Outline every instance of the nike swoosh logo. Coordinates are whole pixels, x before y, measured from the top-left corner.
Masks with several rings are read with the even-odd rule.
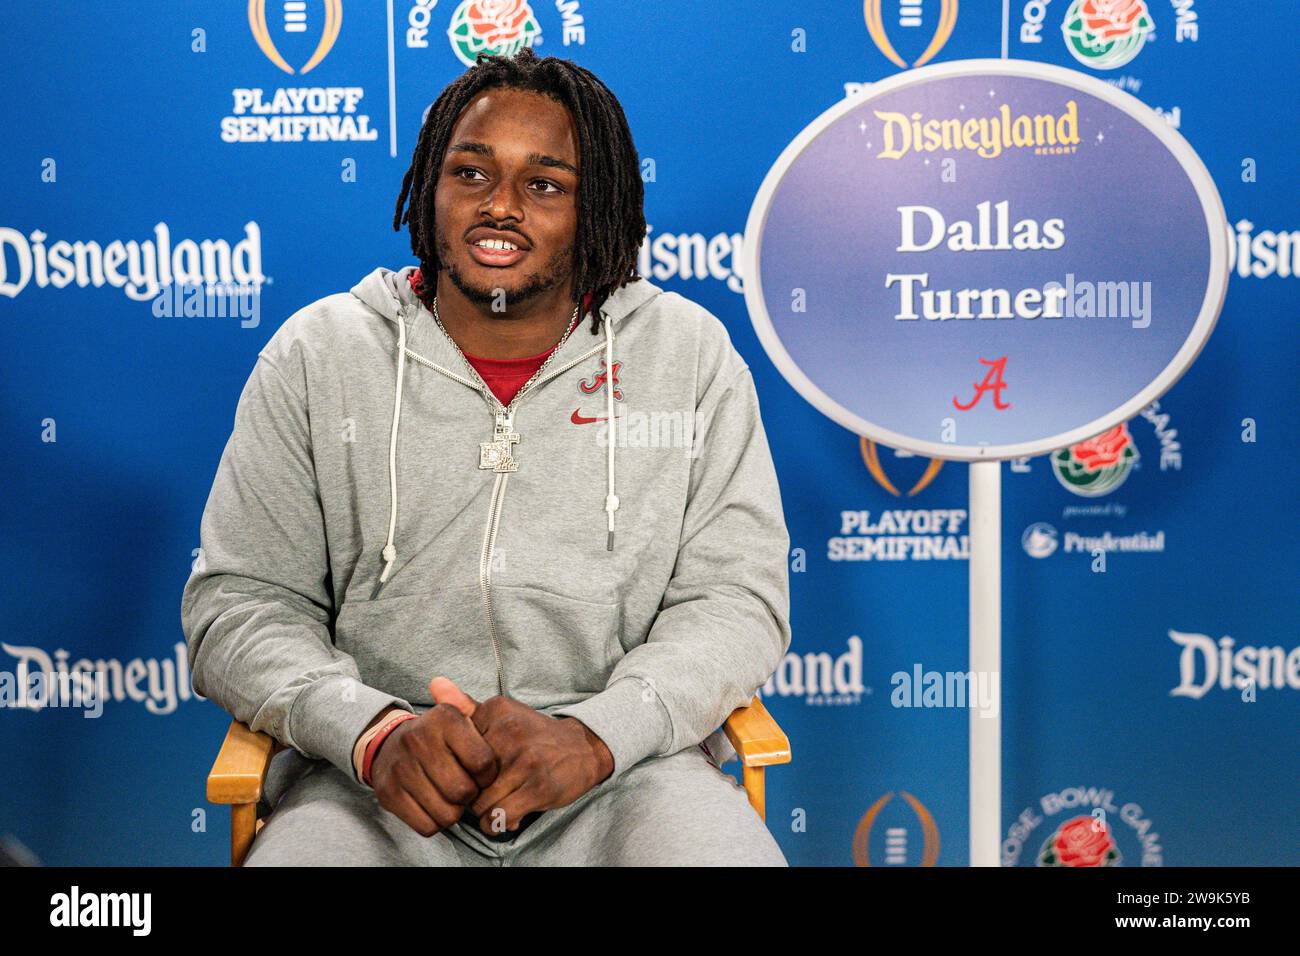
[[[588,424],[597,422],[606,421],[608,417],[586,417],[581,415],[579,409],[576,407],[571,416],[571,422],[576,425]],[[616,420],[621,416],[615,416]]]

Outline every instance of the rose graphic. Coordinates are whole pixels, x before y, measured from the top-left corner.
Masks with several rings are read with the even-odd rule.
[[[1111,836],[1108,825],[1090,816],[1078,816],[1066,822],[1043,844],[1038,861],[1038,866],[1095,867],[1120,865],[1121,856]]]
[[[525,45],[531,46],[542,31],[527,0],[464,0],[453,14],[448,34],[458,58],[468,66],[473,66],[479,53],[512,56]]]
[[[1133,443],[1125,423],[1120,424],[1092,438],[1077,444],[1071,449],[1075,458],[1091,473],[1115,464],[1122,459],[1125,449],[1133,448]]]
[[[467,14],[473,34],[486,47],[494,47],[511,41],[521,33],[526,22],[532,13],[526,0],[472,0],[467,9]]]
[[[1062,27],[1067,47],[1077,60],[1095,69],[1114,69],[1131,61],[1141,49],[1154,25],[1144,0],[1073,0],[1067,11]]]
[[[1125,423],[1121,423],[1105,432],[1055,453],[1052,457],[1053,468],[1058,478],[1065,487],[1081,496],[1094,497],[1108,493],[1122,484],[1139,455]]]
[[[1135,32],[1142,18],[1149,16],[1144,0],[1083,0],[1079,8],[1079,13],[1088,29],[1095,36],[1104,41],[1110,41],[1120,37],[1125,37]]]

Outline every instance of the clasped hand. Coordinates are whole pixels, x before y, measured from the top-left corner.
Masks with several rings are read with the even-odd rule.
[[[604,742],[576,718],[551,718],[516,700],[499,695],[478,704],[446,677],[435,677],[429,687],[437,706],[414,719],[402,722],[383,742],[371,766],[371,781],[380,804],[426,838],[458,822],[468,807],[479,819],[479,827],[486,835],[516,830],[527,813],[567,806],[609,776],[614,761]]]

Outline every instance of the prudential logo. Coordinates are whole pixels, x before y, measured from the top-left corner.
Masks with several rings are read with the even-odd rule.
[[[1031,525],[1025,530],[1022,536],[1022,546],[1029,556],[1040,559],[1048,557],[1056,551],[1058,546],[1058,533],[1056,527],[1042,521]]]

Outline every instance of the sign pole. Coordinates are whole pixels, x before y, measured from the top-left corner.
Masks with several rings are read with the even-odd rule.
[[[978,461],[970,463],[969,476],[970,542],[969,577],[969,668],[972,675],[971,690],[980,685],[977,679],[984,674],[992,693],[988,709],[969,707],[970,866],[998,866],[1001,825],[1001,734],[1000,667],[1001,635],[1001,463],[997,461]]]

